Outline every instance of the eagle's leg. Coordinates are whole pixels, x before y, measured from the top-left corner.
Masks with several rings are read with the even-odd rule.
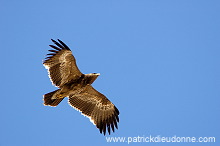
[[[64,86],[64,87],[59,90],[58,89],[58,93],[57,91],[54,96],[53,95],[52,99],[56,99],[63,98],[68,96],[70,90],[68,89],[70,88],[68,88]]]
[[[64,93],[61,93],[56,96],[58,98],[64,98],[64,96],[65,98]]]
[[[62,98],[57,98],[55,97],[60,90],[59,88],[58,90],[56,90],[52,92],[48,93],[44,95],[44,100],[43,98],[44,102],[44,105],[52,106],[56,106],[64,99]]]

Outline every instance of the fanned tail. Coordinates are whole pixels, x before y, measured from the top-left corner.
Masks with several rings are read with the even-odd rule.
[[[65,98],[52,99],[53,95],[58,91],[61,89],[59,89],[54,91],[53,91],[44,95],[44,100],[43,98],[44,102],[44,105],[51,106],[56,106]]]

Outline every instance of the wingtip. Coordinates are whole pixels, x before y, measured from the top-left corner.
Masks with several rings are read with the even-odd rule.
[[[53,39],[51,39],[52,42],[57,42]]]
[[[71,51],[69,47],[62,41],[59,39],[58,38],[56,42],[54,39],[51,39],[52,42],[62,49],[70,50]],[[58,41],[58,42],[57,43],[57,41]],[[52,46],[53,46],[53,45],[52,44]]]
[[[59,43],[63,45],[62,46],[66,49],[71,51],[69,47],[62,41],[59,39],[58,38]]]

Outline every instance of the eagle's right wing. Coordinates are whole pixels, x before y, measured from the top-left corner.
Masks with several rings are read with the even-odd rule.
[[[58,87],[60,87],[67,83],[71,81],[72,83],[75,79],[76,81],[82,74],[78,68],[76,64],[76,62],[74,56],[73,56],[71,51],[68,46],[58,39],[59,43],[52,39],[52,40],[56,46],[52,45],[49,46],[55,50],[48,50],[53,53],[47,54],[52,56],[47,57],[43,63],[46,69],[47,67],[49,75],[52,83]]]
[[[90,118],[91,122],[96,125],[96,126],[100,131],[100,133],[104,133],[105,136],[106,131],[106,129],[110,135],[111,129],[114,133],[114,129],[117,128],[117,122],[119,122],[119,116],[118,118],[119,112],[119,111],[112,102],[108,100],[105,96],[96,90],[90,85],[87,85],[85,90],[83,91],[79,94],[71,94],[70,92],[69,99],[69,104],[73,107],[80,111],[84,115]]]

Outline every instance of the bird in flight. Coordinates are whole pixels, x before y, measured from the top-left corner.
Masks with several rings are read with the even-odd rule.
[[[113,103],[104,95],[93,88],[91,84],[93,83],[100,74],[98,73],[82,74],[76,65],[76,61],[69,47],[58,38],[58,42],[52,39],[51,40],[56,45],[48,45],[53,48],[45,59],[43,64],[48,71],[49,76],[51,81],[58,89],[49,93],[45,94],[43,97],[44,105],[56,107],[65,97],[68,97],[68,101],[69,105],[79,111],[84,115],[88,117],[93,124],[99,129],[100,133],[106,134],[106,129],[110,135],[112,129],[113,133],[116,127],[118,129],[117,123],[119,122],[119,111]]]

